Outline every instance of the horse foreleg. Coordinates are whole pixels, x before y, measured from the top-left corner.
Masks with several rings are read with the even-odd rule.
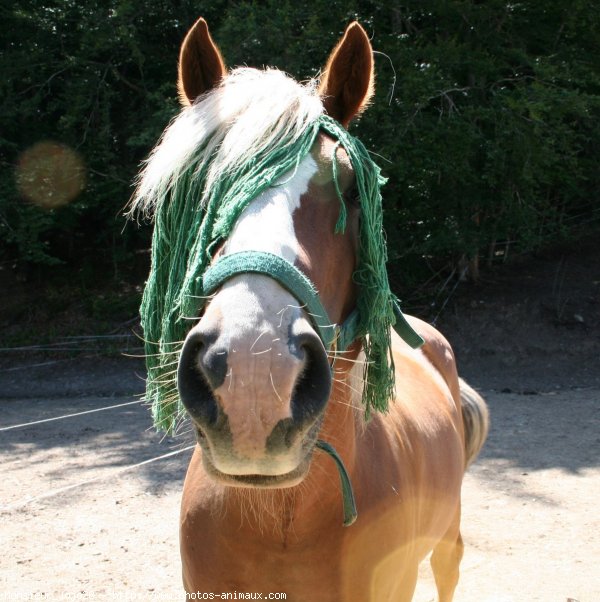
[[[441,541],[436,546],[433,551],[430,562],[434,576],[438,593],[438,598],[439,602],[452,602],[454,592],[458,582],[459,576],[459,567],[463,554],[464,547],[459,527],[460,519],[458,519],[453,527],[449,530]]]
[[[407,564],[401,574],[397,576],[398,578],[394,592],[388,599],[394,602],[411,602],[413,599],[413,595],[416,587],[418,576],[418,564]]]

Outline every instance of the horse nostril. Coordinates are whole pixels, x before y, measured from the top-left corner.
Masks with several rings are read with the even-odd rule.
[[[198,361],[198,367],[210,387],[213,391],[217,390],[224,382],[227,374],[227,366],[228,352],[216,345],[208,347],[204,347],[200,349],[197,355]]]
[[[226,368],[226,356],[220,355],[214,350],[217,333],[205,332],[196,327],[188,335],[182,349],[179,361],[177,377],[179,395],[183,404],[194,419],[203,424],[212,424],[217,420],[218,412],[213,392],[224,379]]]
[[[331,371],[326,352],[321,341],[311,328],[295,336],[294,344],[297,350],[297,355],[304,359],[304,370],[297,379],[292,402],[292,414],[294,422],[300,423],[313,420],[323,409],[330,395],[332,382]]]

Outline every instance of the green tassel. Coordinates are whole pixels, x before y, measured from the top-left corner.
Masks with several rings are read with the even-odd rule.
[[[343,194],[339,186],[337,156],[336,157],[337,150],[340,145],[339,139],[334,146],[332,157],[332,170],[334,186],[340,203],[340,212],[334,231],[337,234],[345,232],[347,219],[347,210]]]

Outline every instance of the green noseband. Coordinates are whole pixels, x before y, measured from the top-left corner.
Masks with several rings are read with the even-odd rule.
[[[283,258],[268,252],[250,251],[243,251],[223,256],[204,272],[202,279],[202,288],[203,296],[210,296],[228,280],[234,276],[249,273],[256,273],[267,276],[275,280],[302,303],[326,350],[330,350],[334,344],[336,351],[345,351],[360,335],[359,329],[360,319],[358,310],[354,309],[340,326],[332,322],[320,300],[318,292],[309,278],[290,262]],[[394,311],[396,318],[394,326],[397,333],[413,348],[419,347],[423,342],[420,336],[411,328],[401,311],[398,303],[394,298]]]
[[[335,327],[330,321],[315,288],[310,280],[292,264],[283,258],[268,252],[250,251],[243,251],[227,255],[222,257],[205,272],[202,278],[202,285],[203,295],[208,296],[215,292],[221,285],[234,276],[247,273],[256,273],[268,276],[274,279],[302,303],[311,319],[326,349],[330,348],[336,336]]]

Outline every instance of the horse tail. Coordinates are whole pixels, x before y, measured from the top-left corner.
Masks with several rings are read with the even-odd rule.
[[[475,460],[481,449],[487,437],[489,428],[489,413],[485,400],[470,386],[463,379],[459,379],[460,385],[460,393],[465,439],[465,469]]]

